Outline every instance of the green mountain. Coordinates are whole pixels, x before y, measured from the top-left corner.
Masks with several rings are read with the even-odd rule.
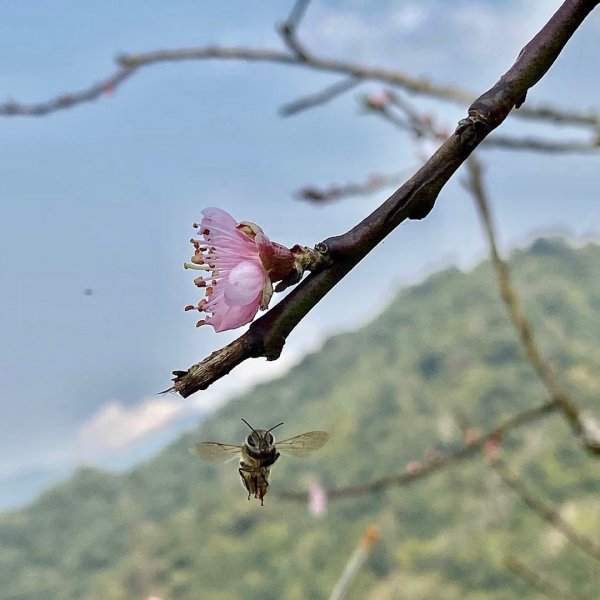
[[[504,568],[507,556],[521,560],[542,577],[582,598],[599,598],[600,574],[598,563],[565,540],[501,482],[483,458],[477,457],[408,486],[330,503],[326,518],[312,518],[304,505],[277,497],[282,490],[303,490],[313,473],[329,488],[356,483],[405,470],[407,463],[434,451],[442,452],[461,447],[463,437],[452,415],[461,410],[481,431],[492,427],[502,419],[547,399],[541,384],[524,357],[498,294],[491,266],[485,262],[468,273],[449,268],[400,293],[381,316],[359,330],[334,337],[280,379],[259,386],[219,410],[195,432],[184,436],[154,459],[121,476],[86,468],[24,509],[0,516],[0,599],[5,600],[141,600],[154,595],[166,600],[291,600],[327,598],[366,525],[380,524],[382,537],[352,588],[350,598],[422,600],[497,600],[540,597]],[[539,239],[526,251],[514,251],[510,261],[526,312],[538,332],[543,350],[558,370],[562,381],[580,404],[600,414],[600,246],[591,244],[575,249],[562,241]],[[555,505],[565,519],[591,538],[600,539],[600,463],[584,453],[560,416],[555,415],[514,432],[503,441],[502,456],[540,498]],[[259,427],[286,421],[277,432],[280,438],[315,429],[329,430],[332,440],[310,461],[283,457],[275,466],[265,506],[246,500],[234,462],[217,467],[205,464],[187,450],[199,440],[241,441],[247,433],[240,417]],[[368,290],[356,290],[357,313],[368,311]]]

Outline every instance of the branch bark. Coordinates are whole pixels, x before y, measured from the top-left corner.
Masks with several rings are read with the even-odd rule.
[[[483,94],[470,106],[467,118],[461,120],[454,134],[450,136],[424,166],[375,211],[345,234],[331,237],[317,245],[316,249],[324,254],[323,269],[311,274],[277,305],[252,324],[246,333],[223,349],[185,371],[175,371],[173,390],[186,397],[199,390],[205,389],[247,358],[263,356],[270,360],[278,358],[289,334],[311,309],[353,268],[378,244],[406,219],[422,219],[430,213],[443,186],[477,146],[506,119],[512,108],[523,103],[528,90],[539,81],[552,65],[570,38],[592,9],[598,4],[598,0],[566,0],[545,26],[522,50],[513,66],[499,80],[495,85]]]

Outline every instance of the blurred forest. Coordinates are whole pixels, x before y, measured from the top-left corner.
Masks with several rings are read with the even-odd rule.
[[[598,560],[575,545],[531,508],[500,477],[491,457],[478,450],[471,459],[400,488],[393,485],[375,492],[330,499],[326,516],[311,517],[304,502],[283,497],[285,491],[305,492],[308,479],[317,477],[327,489],[412,471],[465,445],[459,415],[468,415],[472,430],[486,431],[515,414],[542,404],[547,394],[524,355],[496,290],[492,266],[486,261],[468,273],[452,268],[435,274],[421,284],[401,291],[381,316],[359,330],[336,336],[280,379],[259,386],[223,407],[193,432],[185,435],[154,459],[121,476],[84,468],[68,481],[47,491],[32,506],[0,516],[0,597],[4,600],[127,600],[155,597],[172,600],[222,599],[291,600],[327,598],[364,528],[377,523],[382,536],[353,586],[348,598],[431,600],[539,598],[538,593],[505,568],[508,561],[518,562],[569,598],[597,599],[600,582]],[[528,315],[539,334],[541,347],[563,376],[562,382],[584,408],[600,412],[596,378],[600,370],[600,246],[591,243],[577,249],[561,239],[537,239],[529,249],[513,252],[510,263]],[[559,415],[549,416],[501,439],[498,457],[520,483],[592,544],[600,538],[600,480],[597,461],[591,461]],[[198,441],[211,439],[238,444],[246,434],[241,416],[257,426],[270,426],[284,419],[280,439],[311,429],[327,429],[333,437],[314,460],[283,458],[274,466],[272,484],[263,508],[255,501],[247,502],[234,463],[216,467],[205,464],[187,451]]]

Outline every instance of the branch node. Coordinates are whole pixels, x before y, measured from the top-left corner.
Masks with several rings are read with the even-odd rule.
[[[522,96],[517,100],[515,104],[515,108],[518,109],[525,103],[527,95],[527,92],[528,91],[524,92]]]
[[[408,220],[421,220],[427,217],[434,208],[438,193],[431,193],[427,199],[425,196],[417,203],[415,203],[414,208],[412,208],[408,214]]]
[[[587,451],[591,454],[596,456],[600,456],[600,421],[591,413],[587,411],[580,411],[578,416],[579,420],[579,425],[581,429],[581,439]]]
[[[488,117],[484,113],[479,110],[470,109],[467,117],[459,121],[455,133],[460,136],[461,143],[466,149],[471,150],[475,148],[486,136],[491,130]]]
[[[135,55],[130,55],[122,53],[123,54],[118,54],[115,58],[115,62],[121,67],[127,69],[131,69],[139,66],[140,62]]]

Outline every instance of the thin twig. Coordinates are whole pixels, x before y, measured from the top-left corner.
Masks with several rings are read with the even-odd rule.
[[[287,18],[286,23],[291,27],[295,29],[299,27],[300,23],[304,17],[309,4],[311,0],[296,0]]]
[[[562,153],[585,154],[596,152],[600,149],[600,137],[589,141],[571,140],[552,140],[528,136],[522,137],[517,137],[495,134],[486,139],[482,144],[482,148],[488,149],[497,148],[512,150],[518,150],[533,151],[554,154]]]
[[[600,545],[596,543],[589,538],[575,530],[568,522],[564,520],[558,512],[538,498],[530,491],[517,475],[510,470],[505,462],[497,458],[490,461],[491,466],[500,477],[504,483],[514,490],[524,503],[533,511],[552,526],[563,534],[569,541],[589,555],[600,561]]]
[[[251,324],[247,332],[226,347],[184,371],[175,371],[173,390],[186,397],[199,390],[206,388],[248,358],[263,356],[270,360],[278,359],[290,333],[314,306],[374,248],[401,223],[408,219],[422,219],[428,215],[444,185],[478,145],[497,127],[504,121],[514,106],[522,103],[529,88],[539,81],[551,66],[577,28],[598,2],[589,0],[566,0],[552,18],[521,52],[514,65],[499,80],[495,85],[472,104],[467,118],[461,120],[455,132],[440,147],[422,168],[371,214],[345,234],[329,238],[314,247],[321,254],[320,269],[310,274],[279,303]]]
[[[354,196],[368,195],[386,187],[395,187],[406,178],[406,173],[391,175],[381,175],[375,174],[368,177],[365,181],[345,184],[331,185],[326,188],[321,188],[311,185],[304,186],[296,194],[297,198],[319,205],[331,202],[343,198]]]
[[[117,88],[135,72],[135,68],[127,67],[122,67],[105,79],[85,89],[78,91],[61,95],[57,97],[47,101],[37,103],[27,104],[17,102],[10,100],[0,104],[0,116],[43,116],[51,113],[69,108],[82,103],[94,101],[103,96],[109,96],[113,94]]]
[[[371,195],[385,188],[394,187],[406,178],[406,173],[385,175],[375,175],[367,177],[364,181],[350,182],[343,184],[332,184],[326,187],[321,187],[314,185],[306,185],[296,191],[295,196],[303,200],[319,205],[339,200],[344,198],[356,196]],[[492,148],[521,149],[549,153],[579,153],[586,154],[600,150],[600,145],[581,142],[557,142],[541,140],[536,138],[514,138],[506,136],[494,135],[482,143],[481,147],[488,149]]]
[[[476,200],[476,204],[486,235],[490,249],[491,260],[496,273],[501,296],[511,320],[519,336],[520,341],[529,362],[536,372],[546,389],[550,397],[557,399],[560,404],[563,413],[576,435],[580,437],[588,451],[593,454],[600,454],[600,448],[589,440],[586,430],[582,423],[582,416],[579,407],[560,385],[555,372],[544,357],[531,324],[523,312],[517,292],[511,278],[509,265],[500,255],[497,245],[488,199],[483,182],[481,165],[473,154],[467,160],[468,178],[463,184]]]
[[[380,478],[367,482],[326,490],[327,496],[329,501],[375,493],[393,487],[403,487],[409,485],[418,480],[424,479],[444,469],[480,453],[488,442],[501,439],[512,430],[536,421],[560,410],[557,402],[551,401],[533,409],[524,411],[509,418],[493,429],[471,441],[454,452],[441,455],[421,464],[418,469],[403,473]],[[308,501],[306,492],[285,491],[280,493],[281,497],[288,500],[303,502]]]
[[[519,150],[540,152],[553,154],[562,153],[592,153],[600,150],[600,136],[597,135],[589,141],[579,140],[554,140],[528,136],[520,137],[493,133],[480,144],[482,149],[488,149],[497,148],[509,150]],[[408,103],[403,103],[402,108],[409,120],[401,118],[388,107],[377,108],[367,107],[370,112],[382,118],[402,130],[414,133],[420,137],[425,137],[436,140],[442,140],[446,137],[442,132],[437,131],[423,120],[422,116],[412,111],[408,112]],[[390,95],[397,100],[401,97],[397,94]]]
[[[514,286],[511,279],[509,264],[501,258],[498,248],[486,191],[483,185],[481,165],[475,157],[471,156],[467,162],[469,178],[465,186],[473,195],[486,235],[490,250],[491,259],[496,272],[501,295],[511,319],[516,329],[529,361],[538,374],[550,395],[556,395],[561,393],[554,371],[543,357],[533,330],[523,312]]]
[[[521,562],[514,558],[510,558],[506,560],[506,567],[532,588],[547,597],[553,600],[576,600],[574,596],[562,590],[545,580],[539,575]]]
[[[279,114],[285,117],[292,116],[304,111],[324,104],[339,96],[360,84],[363,81],[359,78],[353,77],[349,77],[335,83],[314,94],[309,95],[299,98],[280,107]]]
[[[376,544],[379,537],[379,527],[375,525],[371,525],[365,531],[361,537],[360,541],[345,567],[328,600],[344,600],[347,596],[349,590],[371,552]]]
[[[284,42],[288,48],[300,61],[305,62],[309,60],[309,54],[297,38],[297,30],[301,21],[304,16],[310,2],[310,0],[296,0],[288,17],[278,28],[278,30]]]

